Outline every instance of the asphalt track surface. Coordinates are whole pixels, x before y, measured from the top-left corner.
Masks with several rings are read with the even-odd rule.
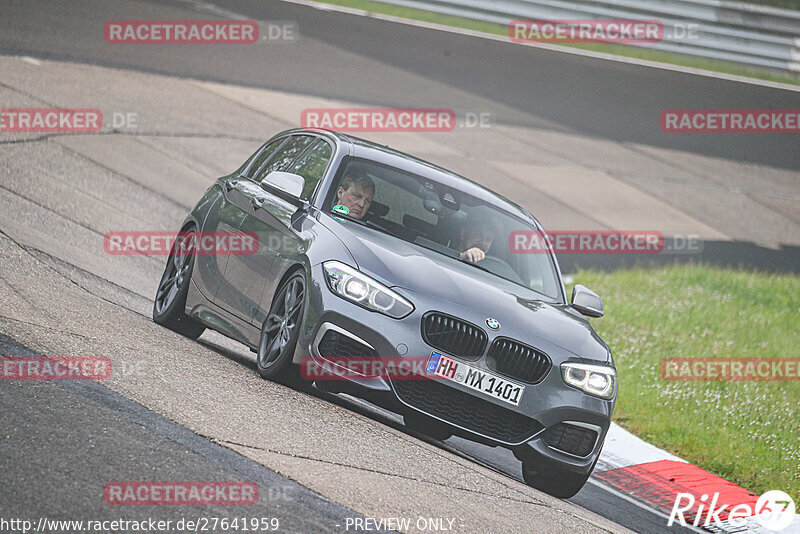
[[[499,121],[539,129],[574,132],[604,140],[633,141],[730,160],[796,171],[800,165],[796,136],[761,134],[755,144],[751,135],[672,137],[659,132],[657,120],[626,120],[630,117],[657,117],[663,108],[704,107],[725,108],[798,107],[798,93],[537,50],[521,51],[513,46],[280,3],[254,2],[218,3],[226,8],[260,20],[295,20],[306,37],[294,45],[270,45],[270,51],[220,47],[199,50],[181,46],[129,48],[108,47],[97,30],[112,19],[187,19],[210,16],[191,2],[129,2],[43,3],[34,11],[28,2],[3,2],[0,6],[0,53],[59,59],[336,98],[384,106],[411,107],[449,107],[460,110],[490,110]],[[123,458],[162,477],[192,479],[245,478],[262,482],[262,487],[287,488],[278,502],[269,502],[263,512],[284,517],[289,531],[303,532],[322,521],[322,531],[341,517],[355,515],[250,460],[215,444],[149,411],[102,386],[38,384],[33,388],[3,384],[2,430],[20,428],[22,432],[3,432],[3,473],[20,489],[2,492],[1,508],[33,515],[62,511],[87,512],[92,496],[80,493],[119,473]],[[663,529],[661,519],[590,484],[573,501],[637,532],[655,532]],[[147,303],[119,288],[109,288],[94,276],[29,247],[28,252],[77,286],[135,309],[141,322]],[[519,480],[518,467],[500,451],[455,442],[446,447]],[[345,399],[312,392],[313,402],[339,405],[395,429],[401,428],[393,416]],[[42,327],[5,319],[2,330],[54,352],[56,344]],[[200,347],[252,374],[252,361],[238,349],[216,344],[219,339],[200,341]],[[17,354],[27,349],[4,337],[0,353]],[[179,403],[168,396],[175,393],[168,383],[158,411]],[[185,350],[188,342],[163,341],[166,352]],[[36,463],[44,455],[65,469],[58,471]],[[86,456],[87,436],[103,436],[88,445],[99,453]],[[91,316],[91,302],[78,300],[84,307],[77,311]],[[86,350],[97,350],[96,339],[86,338]],[[151,262],[145,262],[148,275],[159,270]],[[74,347],[75,329],[63,339]],[[15,255],[13,244],[5,246],[4,254]],[[127,478],[141,478],[141,470],[133,470]],[[557,524],[547,524],[542,529],[557,531]],[[147,336],[160,336],[151,329],[143,329]],[[172,509],[169,514],[182,515],[183,510]],[[252,138],[252,129],[241,133]],[[135,348],[136,339],[125,340]]]
[[[149,480],[252,481],[262,488],[259,502],[252,506],[210,506],[199,511],[197,506],[179,505],[162,507],[139,506],[118,515],[130,521],[142,521],[151,518],[176,524],[182,519],[196,520],[200,517],[240,517],[278,519],[280,532],[337,532],[347,519],[361,516],[224,447],[213,443],[92,381],[53,382],[4,384],[0,404],[0,466],[5,486],[0,497],[0,517],[61,519],[70,515],[75,518],[110,518],[104,503],[97,498],[98,481],[140,480],[143,469],[147,471]],[[41,356],[35,352],[0,334],[0,353],[7,356]]]
[[[726,159],[800,170],[800,152],[794,134],[671,135],[661,132],[657,118],[663,109],[796,108],[800,105],[800,93],[559,53],[434,31],[279,2],[251,0],[218,1],[209,3],[258,21],[296,21],[301,36],[298,43],[243,47],[230,46],[199,50],[190,46],[161,45],[129,47],[107,46],[98,30],[106,21],[142,18],[144,13],[151,19],[209,18],[215,13],[202,7],[206,2],[157,1],[109,2],[44,2],[35,10],[24,0],[6,0],[0,8],[4,26],[0,41],[0,51],[82,61],[249,86],[269,88],[384,106],[454,108],[458,110],[485,110],[497,114],[497,121],[540,128],[563,129],[612,140],[641,142],[658,147],[673,148]]]

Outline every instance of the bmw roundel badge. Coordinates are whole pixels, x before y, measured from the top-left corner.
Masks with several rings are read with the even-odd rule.
[[[495,319],[490,317],[485,320],[486,324],[490,329],[495,330],[499,330],[500,326],[500,323]]]

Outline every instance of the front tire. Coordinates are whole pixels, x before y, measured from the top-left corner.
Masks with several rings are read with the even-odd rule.
[[[277,290],[271,307],[262,328],[257,354],[257,369],[259,374],[263,378],[290,384],[294,384],[300,380],[299,371],[292,361],[299,336],[305,303],[305,278],[302,271],[298,271],[288,278]]]
[[[191,339],[197,339],[205,331],[205,327],[193,320],[185,314],[185,309],[189,285],[191,281],[195,258],[195,233],[193,227],[187,231],[181,233],[182,238],[175,240],[163,274],[158,287],[153,308],[153,321]]]

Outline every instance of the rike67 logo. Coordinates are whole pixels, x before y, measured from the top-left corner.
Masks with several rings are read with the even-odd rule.
[[[781,531],[790,525],[795,519],[795,504],[792,498],[785,492],[778,490],[770,490],[759,497],[754,506],[750,503],[738,504],[734,506],[719,502],[720,493],[714,493],[712,500],[708,504],[708,495],[702,495],[700,504],[696,502],[695,496],[689,493],[678,493],[667,524],[671,527],[676,521],[683,526],[687,526],[687,515],[690,522],[693,515],[695,520],[691,523],[694,527],[716,528],[725,531],[744,527],[745,518],[753,518],[765,529],[772,531]]]

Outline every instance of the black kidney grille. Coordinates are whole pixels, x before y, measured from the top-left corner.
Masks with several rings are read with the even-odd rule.
[[[552,364],[547,355],[531,347],[507,338],[498,338],[493,342],[486,359],[486,363],[489,368],[508,377],[520,380],[529,383],[538,383],[546,376]]]
[[[328,330],[324,335],[318,346],[320,356],[327,359],[340,358],[372,358],[376,357],[375,351],[369,347],[347,336],[333,330]]]
[[[422,318],[422,335],[425,342],[431,346],[451,355],[456,356],[469,360],[476,360],[482,356],[486,349],[487,343],[487,335],[480,327],[454,317],[440,313],[429,313]]]
[[[457,389],[445,385],[438,381],[423,379],[416,380],[394,380],[393,385],[398,396],[405,403],[420,410],[450,423],[487,437],[503,442],[514,444],[523,442],[544,427],[536,420]]]
[[[579,457],[584,457],[589,455],[593,449],[597,439],[597,432],[593,430],[564,423],[559,423],[546,431],[543,437],[545,442],[551,447]]]

